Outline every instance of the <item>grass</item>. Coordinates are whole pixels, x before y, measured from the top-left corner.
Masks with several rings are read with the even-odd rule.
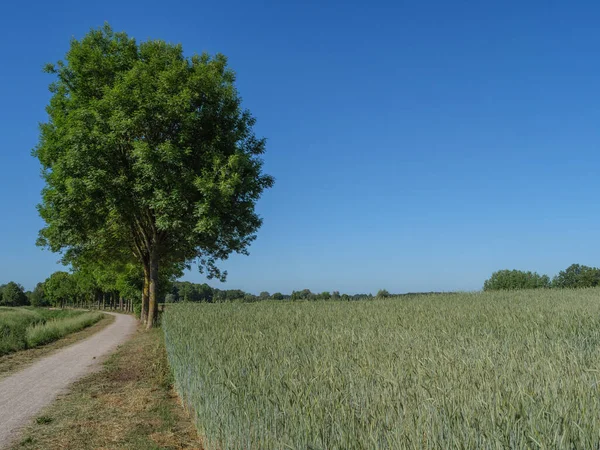
[[[191,419],[185,414],[171,385],[172,380],[166,359],[163,337],[160,328],[147,332],[138,332],[106,361],[102,371],[90,375],[75,383],[68,392],[39,414],[35,421],[24,431],[23,438],[13,449],[57,449],[76,450],[109,449],[146,450],[171,449],[203,449]]]
[[[52,342],[59,339],[64,336],[92,325],[100,320],[104,315],[103,313],[97,311],[93,312],[88,312],[76,315],[77,316],[48,320],[45,322],[29,326],[26,330],[26,341],[29,348],[34,347]]]
[[[13,352],[45,344],[58,339],[68,334],[91,325],[101,319],[102,315],[96,312],[90,313],[72,310],[53,310],[38,308],[14,308],[0,307],[0,356]]]
[[[600,289],[570,291],[549,290],[463,294],[354,302],[261,302],[253,304],[193,304],[171,305],[162,316],[168,354],[178,392],[192,412],[206,449],[281,449],[526,448],[599,448],[600,440]]]
[[[97,323],[82,330],[69,334],[58,340],[45,345],[6,354],[0,357],[0,379],[3,377],[22,369],[28,365],[60,349],[80,341],[94,334],[110,324],[115,320],[114,316],[108,315],[104,315],[104,317]]]

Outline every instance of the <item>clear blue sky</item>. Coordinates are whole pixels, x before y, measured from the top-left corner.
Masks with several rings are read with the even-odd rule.
[[[15,280],[30,288],[56,270],[58,257],[34,246],[41,223],[35,208],[42,186],[37,163],[29,154],[37,141],[37,123],[44,120],[50,76],[41,73],[42,64],[62,58],[70,40],[107,21],[118,31],[124,30],[139,40],[158,38],[183,44],[185,52],[222,52],[228,56],[246,106],[258,117],[257,132],[269,139],[265,167],[278,181],[258,204],[265,222],[249,256],[234,256],[223,265],[229,272],[228,282],[220,287],[289,292],[298,289],[374,292],[382,287],[394,292],[479,289],[492,271],[507,267],[553,274],[574,262],[600,266],[600,211],[598,207],[600,154],[600,57],[600,6],[590,2],[453,2],[343,1],[274,2],[100,1],[6,2],[2,4],[0,98],[0,283]],[[205,279],[194,270],[185,278],[202,283]]]

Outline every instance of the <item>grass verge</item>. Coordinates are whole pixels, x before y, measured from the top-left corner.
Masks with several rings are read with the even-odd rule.
[[[103,370],[88,376],[74,384],[69,392],[39,414],[37,419],[24,432],[21,440],[14,449],[122,449],[142,450],[175,449],[203,449],[191,420],[180,407],[178,399],[172,388],[172,380],[166,359],[162,331],[157,329],[149,332],[138,332],[108,359]]]
[[[49,320],[44,323],[31,326],[26,329],[26,340],[28,347],[32,348],[37,346],[46,344],[57,340],[69,334],[88,327],[96,323],[104,317],[103,313],[96,311],[91,312],[86,312],[77,316],[60,319]]]
[[[0,356],[0,379],[25,367],[35,362],[41,358],[49,355],[58,350],[85,339],[99,331],[114,322],[114,316],[106,315],[95,324],[77,332],[72,333],[58,340],[43,346],[28,349]]]

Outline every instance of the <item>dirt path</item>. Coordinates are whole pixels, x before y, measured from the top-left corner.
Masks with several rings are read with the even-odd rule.
[[[89,373],[99,366],[99,362],[135,331],[137,321],[132,316],[120,314],[114,314],[116,318],[115,322],[96,334],[87,339],[40,360],[31,366],[0,381],[0,448],[10,445],[18,436],[20,429],[24,426],[72,383],[84,375]]]

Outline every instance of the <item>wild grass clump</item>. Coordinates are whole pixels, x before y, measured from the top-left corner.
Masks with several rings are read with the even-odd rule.
[[[43,322],[44,318],[43,314],[38,311],[21,308],[12,308],[0,307],[0,355],[1,355],[26,348],[26,342],[25,335],[27,327],[32,324]]]
[[[545,290],[408,297],[367,302],[262,302],[251,304],[193,304],[171,305],[164,314],[163,321],[167,351],[177,390],[194,415],[206,449],[289,449],[516,448],[600,448],[600,289],[575,290]]]
[[[28,347],[33,347],[49,343],[59,339],[71,333],[75,332],[92,325],[97,322],[103,317],[102,312],[88,312],[71,317],[51,319],[45,322],[28,327],[26,331],[26,341]]]
[[[29,329],[44,325],[48,321],[58,321],[67,320],[81,316],[85,312],[72,310],[55,310],[32,308],[26,308],[20,307],[16,308],[0,307],[0,356],[12,352],[25,349],[39,344],[33,344],[34,340],[30,342],[28,337]]]

